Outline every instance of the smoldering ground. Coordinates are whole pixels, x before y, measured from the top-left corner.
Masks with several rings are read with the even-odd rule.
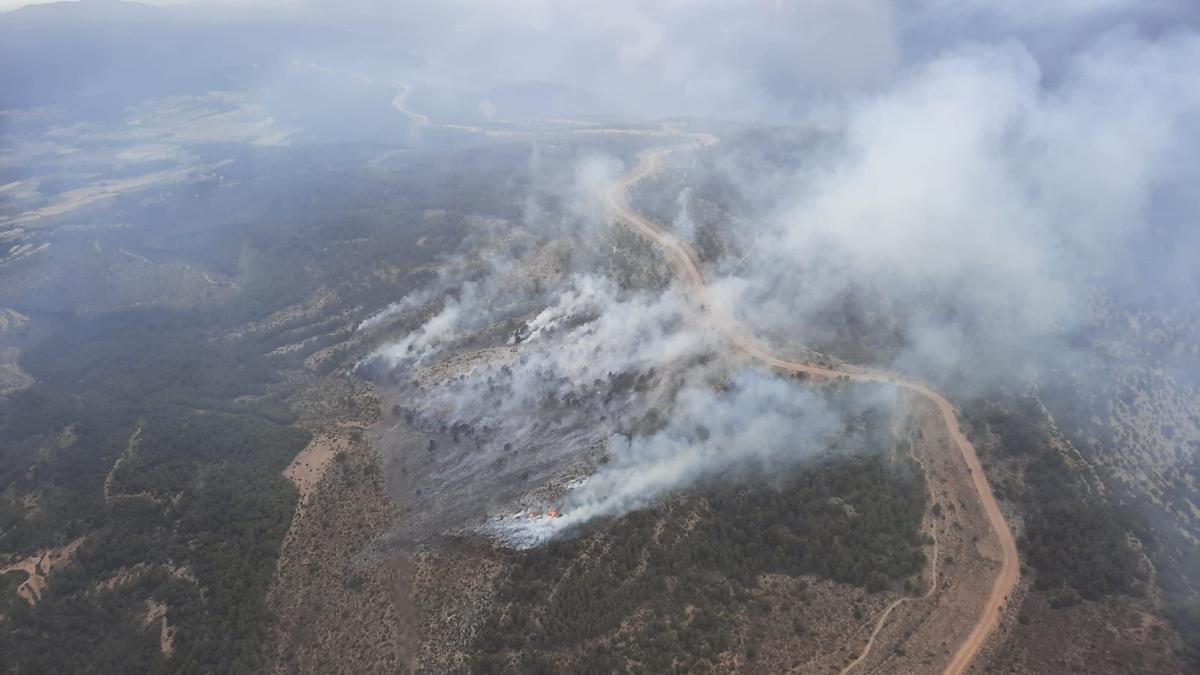
[[[520,547],[534,546],[600,519],[617,517],[634,510],[650,507],[665,497],[706,481],[750,481],[763,486],[820,457],[873,452],[887,446],[889,425],[879,422],[900,412],[895,389],[875,387],[829,392],[755,369],[737,369],[723,388],[690,380],[676,392],[664,422],[657,430],[645,435],[616,434],[607,440],[607,461],[594,474],[575,484],[552,508],[498,515],[484,528],[508,544]],[[873,423],[855,427],[870,415]]]
[[[690,305],[677,290],[658,295],[623,291],[602,277],[575,276],[552,304],[531,318],[515,337],[506,331],[493,333],[490,347],[465,349],[453,341],[457,317],[473,315],[476,306],[437,315],[397,343],[421,348],[385,346],[364,363],[364,370],[395,384],[383,388],[392,415],[381,431],[381,442],[393,458],[397,490],[411,513],[404,527],[409,536],[422,537],[449,531],[471,531],[499,509],[510,510],[523,498],[552,483],[586,475],[598,464],[608,437],[658,423],[651,411],[665,408],[683,381],[680,371],[705,363],[714,348],[714,336],[691,329],[685,315]],[[420,342],[432,335],[441,336],[436,341]]]
[[[575,275],[559,290],[553,303],[526,321],[506,345],[503,333],[494,334],[492,348],[461,350],[447,327],[470,309],[441,312],[395,344],[382,347],[365,365],[395,384],[384,389],[390,415],[379,436],[392,461],[395,488],[408,513],[400,537],[405,540],[480,530],[508,545],[530,546],[597,521],[638,509],[703,480],[738,474],[761,479],[790,471],[837,446],[858,453],[887,444],[855,437],[857,423],[868,413],[889,418],[898,408],[894,392],[884,387],[868,387],[834,395],[766,372],[738,367],[718,356],[726,351],[719,334],[704,328],[697,309],[678,288],[656,293],[622,290],[603,276]],[[409,348],[431,335],[439,340]],[[889,424],[869,425],[876,434]]]

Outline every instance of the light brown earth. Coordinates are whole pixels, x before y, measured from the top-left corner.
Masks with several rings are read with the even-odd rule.
[[[95,590],[113,590],[137,580],[142,575],[156,566],[149,566],[144,563],[138,563],[131,567],[123,567],[115,574],[94,584]],[[188,567],[180,567],[169,565],[161,565],[171,577],[195,584],[200,583]]]
[[[310,442],[283,471],[283,475],[295,485],[301,495],[296,508],[300,511],[310,501],[313,491],[339,452],[345,451],[349,444],[348,432],[338,433],[321,433],[314,436]]]
[[[0,575],[15,571],[23,571],[28,575],[26,580],[17,587],[16,593],[31,605],[35,605],[41,598],[48,585],[48,579],[53,572],[69,565],[72,556],[85,539],[81,537],[61,547],[46,549],[34,555],[0,569]]]
[[[945,398],[924,383],[900,378],[890,374],[847,365],[827,368],[780,358],[759,342],[743,324],[726,308],[716,305],[693,251],[689,246],[629,207],[626,196],[631,187],[656,172],[665,158],[676,146],[657,149],[644,154],[638,164],[605,193],[604,200],[609,209],[616,217],[662,249],[668,261],[688,286],[698,304],[706,310],[698,314],[729,341],[736,350],[756,361],[773,369],[826,379],[840,379],[861,382],[890,383],[924,398],[935,406],[957,450],[986,518],[986,525],[980,529],[980,536],[987,536],[989,526],[997,546],[1000,565],[994,576],[985,604],[980,608],[971,630],[942,669],[944,674],[955,675],[964,672],[998,626],[1004,604],[1019,582],[1019,566],[1015,541],[984,474],[975,449],[963,433],[954,408]],[[697,144],[708,145],[716,141],[710,135],[696,138]],[[960,612],[963,607],[946,604],[944,612]]]
[[[169,625],[167,618],[168,604],[154,600],[147,600],[147,612],[143,620],[143,625],[149,626],[157,622],[160,627],[160,651],[165,656],[171,656],[174,651],[174,628]]]
[[[742,663],[743,651],[734,649],[726,655],[731,661],[730,666],[751,672],[826,673],[835,672],[852,658],[855,646],[847,641],[847,636],[858,636],[868,625],[855,616],[875,616],[895,602],[888,593],[868,593],[862,588],[811,575],[796,577],[772,574],[760,576],[757,580],[756,599],[774,606],[766,622],[744,613],[736,622],[739,641],[744,644],[749,633],[757,633],[761,636],[759,664]],[[804,627],[803,639],[798,639],[793,626],[797,618]]]
[[[367,437],[355,443],[350,435],[370,425],[378,411],[378,402],[360,386],[342,377],[323,380],[297,401],[303,417],[324,427],[284,472],[302,493],[281,550],[275,579],[268,594],[268,604],[276,618],[269,652],[274,656],[269,672],[357,673],[411,673],[412,624],[409,593],[412,571],[409,561],[380,543],[398,516],[381,469],[381,462]],[[351,411],[337,402],[352,400]]]
[[[113,488],[116,475],[121,465],[128,459],[132,457],[137,448],[143,428],[139,425],[128,441],[125,451],[117,458],[107,474],[103,486],[103,491],[105,502],[111,502],[114,496]]]
[[[142,190],[152,186],[182,181],[194,171],[190,168],[185,167],[160,171],[130,178],[107,180],[102,180],[90,185],[66,191],[59,195],[55,202],[1,221],[0,224],[7,226],[32,224],[42,219],[63,215],[101,201],[112,199],[124,193]],[[197,167],[201,170],[209,170],[217,168],[221,164],[213,164],[206,167]]]

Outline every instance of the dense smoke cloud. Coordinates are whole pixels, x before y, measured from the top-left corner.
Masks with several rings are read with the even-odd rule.
[[[581,0],[521,0],[503,3],[460,0],[441,3],[339,3],[335,9],[318,0],[305,6],[318,17],[348,26],[374,25],[393,34],[398,42],[428,59],[432,74],[468,74],[477,82],[555,82],[589,93],[607,111],[635,115],[794,120],[836,109],[860,95],[887,87],[900,73],[968,42],[1022,42],[1045,71],[1057,74],[1059,64],[1088,42],[1117,27],[1128,26],[1154,34],[1198,18],[1194,4],[1181,0],[1083,0],[1053,3],[995,0],[948,2],[944,0],[817,0],[741,2],[730,0],[626,0],[604,3]],[[500,120],[514,116],[502,103],[491,109]]]
[[[839,148],[793,174],[792,186],[761,222],[749,274],[726,283],[725,296],[758,324],[783,329],[809,343],[822,339],[814,327],[855,289],[869,289],[905,315],[906,341],[896,359],[906,368],[937,376],[968,366],[975,376],[1030,375],[1040,360],[1064,356],[1054,345],[1086,322],[1091,293],[1098,287],[1117,294],[1144,291],[1195,293],[1194,267],[1178,256],[1179,247],[1196,245],[1195,228],[1184,225],[1198,206],[1194,191],[1182,188],[1181,176],[1196,176],[1196,167],[1182,149],[1200,147],[1194,113],[1200,109],[1200,73],[1190,66],[1200,60],[1200,35],[1184,31],[1153,42],[1125,31],[1108,35],[1074,57],[1055,86],[1048,86],[1034,57],[1018,43],[965,47],[911,71],[885,92],[855,105]],[[758,181],[758,175],[728,175],[743,186]]]
[[[431,300],[429,291],[423,290],[412,293],[380,310],[358,324],[357,330],[368,330],[382,326],[391,320],[405,313],[420,307]]]

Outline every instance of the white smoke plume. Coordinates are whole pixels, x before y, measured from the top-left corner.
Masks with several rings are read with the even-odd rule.
[[[546,400],[577,396],[618,374],[643,372],[692,359],[713,351],[717,335],[695,328],[688,320],[689,304],[681,290],[652,294],[620,291],[609,279],[593,275],[574,275],[555,300],[527,323],[528,335],[511,360],[481,362],[454,380],[433,384],[421,394],[421,407],[442,417],[510,431],[514,436],[538,415],[540,404]],[[464,301],[455,302],[406,337],[375,352],[392,368],[417,368],[443,347],[439,339],[449,339],[456,318],[482,310],[467,302],[475,297],[464,294]]]
[[[685,241],[694,241],[696,234],[696,226],[691,216],[689,209],[689,204],[692,197],[692,189],[686,186],[679,194],[676,200],[676,206],[678,211],[672,225],[672,231],[676,236]]]
[[[356,330],[361,331],[374,329],[384,325],[405,313],[416,309],[430,302],[432,294],[429,290],[423,289],[409,294],[400,300],[390,304],[383,309],[359,323]]]
[[[409,504],[413,517],[405,524],[417,537],[482,525],[492,513],[511,508],[541,486],[559,484],[595,462],[608,437],[634,429],[650,409],[668,409],[675,386],[673,373],[685,370],[700,374],[699,366],[717,347],[718,335],[695,328],[688,315],[696,310],[678,289],[656,294],[624,291],[603,276],[577,275],[570,278],[552,303],[530,319],[523,342],[490,349],[455,366],[455,326],[479,310],[480,295],[465,293],[399,342],[380,348],[373,359],[398,383],[384,395],[409,412],[409,420],[395,419],[396,431],[383,430],[384,443],[401,442],[412,425],[439,439],[427,452],[412,446],[395,447],[394,459],[412,487]],[[429,367],[443,368],[436,377],[423,377]]]
[[[464,317],[461,300],[446,296],[442,309],[414,331],[395,343],[387,345],[375,351],[367,360],[381,362],[392,369],[403,364],[420,365],[440,352],[444,344],[448,343],[461,328],[460,322]],[[463,286],[463,294],[469,303],[475,292],[475,284],[468,284]]]
[[[1190,66],[1200,58],[1200,32],[1182,31],[1153,41],[1125,31],[1104,35],[1063,64],[1052,82],[1034,55],[1019,43],[965,46],[911,70],[880,94],[855,104],[834,143],[795,158],[802,166],[745,172],[744,164],[726,163],[726,178],[742,187],[748,203],[773,204],[754,217],[756,242],[737,282],[723,284],[728,301],[764,332],[784,333],[793,342],[836,347],[843,335],[829,332],[830,323],[848,316],[847,301],[867,298],[876,314],[896,317],[896,325],[855,326],[856,333],[895,331],[899,339],[889,359],[894,366],[937,378],[965,372],[976,383],[1034,377],[1042,365],[1071,358],[1066,340],[1088,320],[1089,297],[1098,288],[1117,294],[1193,297],[1197,287],[1194,265],[1178,252],[1197,243],[1195,229],[1183,226],[1197,206],[1195,191],[1183,187],[1184,177],[1197,177],[1196,163],[1180,153],[1200,142],[1195,116],[1200,107],[1200,72]]]
[[[573,286],[565,290],[554,305],[548,307],[527,323],[528,335],[526,341],[533,341],[544,331],[553,331],[565,322],[589,315],[594,316],[600,313],[604,302],[612,299],[614,290],[611,284],[605,279],[593,276],[575,277]]]
[[[670,494],[715,477],[750,473],[762,476],[776,475],[800,465],[827,449],[842,436],[848,410],[837,408],[813,389],[758,370],[743,370],[736,372],[727,391],[718,391],[700,382],[693,382],[677,393],[665,427],[647,436],[614,435],[607,444],[610,459],[599,471],[570,492],[558,507],[557,518],[540,514],[531,518],[524,512],[494,518],[486,528],[505,543],[518,547],[534,546],[597,518],[615,517],[651,505]],[[893,406],[892,391],[881,391],[873,402]]]

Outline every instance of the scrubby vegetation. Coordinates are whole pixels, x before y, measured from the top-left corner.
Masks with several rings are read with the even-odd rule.
[[[998,491],[1021,507],[1026,521],[1025,533],[1018,542],[1024,559],[1036,572],[1036,589],[1058,593],[1057,603],[1071,603],[1080,597],[1091,600],[1113,594],[1139,594],[1145,591],[1146,576],[1139,566],[1139,558],[1131,544],[1131,536],[1146,546],[1153,543],[1149,530],[1131,513],[1113,505],[1087,484],[1084,477],[1064,459],[1064,451],[1058,447],[1034,402],[1029,399],[1017,399],[1006,408],[994,403],[982,403],[968,411],[967,418],[976,430],[985,430],[995,437],[994,449],[999,458],[1019,468],[1021,480],[1001,482]]]
[[[662,507],[632,513],[591,536],[559,541],[514,556],[494,613],[478,633],[473,668],[482,672],[651,672],[717,670],[722,653],[754,651],[753,644],[741,644],[730,629],[739,612],[758,611],[749,598],[761,574],[817,575],[879,591],[901,587],[924,566],[920,525],[925,503],[923,479],[909,464],[874,458],[830,462],[768,486],[761,476],[750,485],[707,485]]]
[[[294,488],[279,473],[307,441],[307,432],[272,420],[287,414],[270,400],[261,407],[232,401],[236,392],[252,392],[268,383],[267,370],[206,348],[203,342],[166,331],[154,342],[131,338],[127,331],[89,328],[89,345],[63,345],[52,339],[33,353],[30,363],[41,381],[35,389],[12,399],[4,420],[5,519],[0,534],[2,550],[25,554],[86,536],[70,564],[52,575],[52,582],[36,606],[6,602],[7,623],[0,633],[0,659],[5,669],[38,672],[250,672],[263,667],[259,646],[270,624],[263,599],[296,498]],[[165,603],[175,638],[173,659],[163,659],[157,633],[144,628],[148,599]],[[17,504],[17,494],[36,494],[34,513]],[[181,345],[162,339],[180,337]]]
[[[348,307],[378,307],[396,299],[415,278],[402,271],[380,283],[370,265],[405,265],[437,253],[461,234],[460,221],[426,222],[411,212],[439,198],[439,193],[369,189],[395,202],[384,206],[342,191],[323,200],[320,208],[288,201],[262,183],[217,193],[201,212],[178,200],[150,200],[142,207],[118,199],[111,210],[131,225],[98,238],[63,234],[49,274],[23,277],[0,293],[0,302],[22,307],[37,329],[21,335],[21,365],[38,380],[33,388],[0,400],[0,561],[16,560],[84,538],[68,564],[55,570],[42,597],[33,607],[14,592],[26,575],[18,571],[0,577],[0,672],[260,672],[266,665],[263,643],[272,621],[264,599],[293,510],[297,492],[280,472],[309,440],[288,403],[311,353],[345,338],[343,327],[354,322],[331,315]],[[111,273],[98,253],[125,245],[159,263],[193,265],[238,279],[238,293],[189,309],[148,305],[97,312],[123,299],[101,295]],[[249,166],[287,164],[292,175],[280,179],[330,183],[326,158],[319,152],[297,162],[295,152],[250,151]],[[249,330],[245,327],[286,307],[307,302],[330,283],[337,283],[346,305]],[[146,624],[150,602],[165,604],[173,650],[164,655],[157,623]],[[421,251],[410,244],[425,231],[439,237]],[[472,174],[478,179],[508,160],[498,157]],[[335,246],[337,240],[349,234],[372,245]],[[309,339],[301,348],[276,355],[272,350]],[[407,214],[408,227],[396,225],[396,214]],[[129,265],[126,255],[116,254],[113,265]],[[276,205],[257,215],[263,201]],[[495,197],[478,187],[480,199]]]
[[[0,635],[2,668],[33,672],[255,672],[264,666],[261,644],[271,623],[263,600],[296,499],[295,488],[279,473],[309,439],[285,404],[277,364],[270,364],[257,343],[213,340],[207,329],[220,315],[142,310],[93,318],[63,318],[61,328],[28,352],[25,362],[39,383],[0,406],[0,552],[25,555],[86,536],[69,565],[58,571],[37,606],[6,602],[7,621]],[[149,600],[165,603],[174,638],[172,658],[164,659],[157,634],[143,626]]]
[[[1200,601],[1193,599],[1173,599],[1167,603],[1165,614],[1182,638],[1186,652],[1185,656],[1193,663],[1200,664]]]

